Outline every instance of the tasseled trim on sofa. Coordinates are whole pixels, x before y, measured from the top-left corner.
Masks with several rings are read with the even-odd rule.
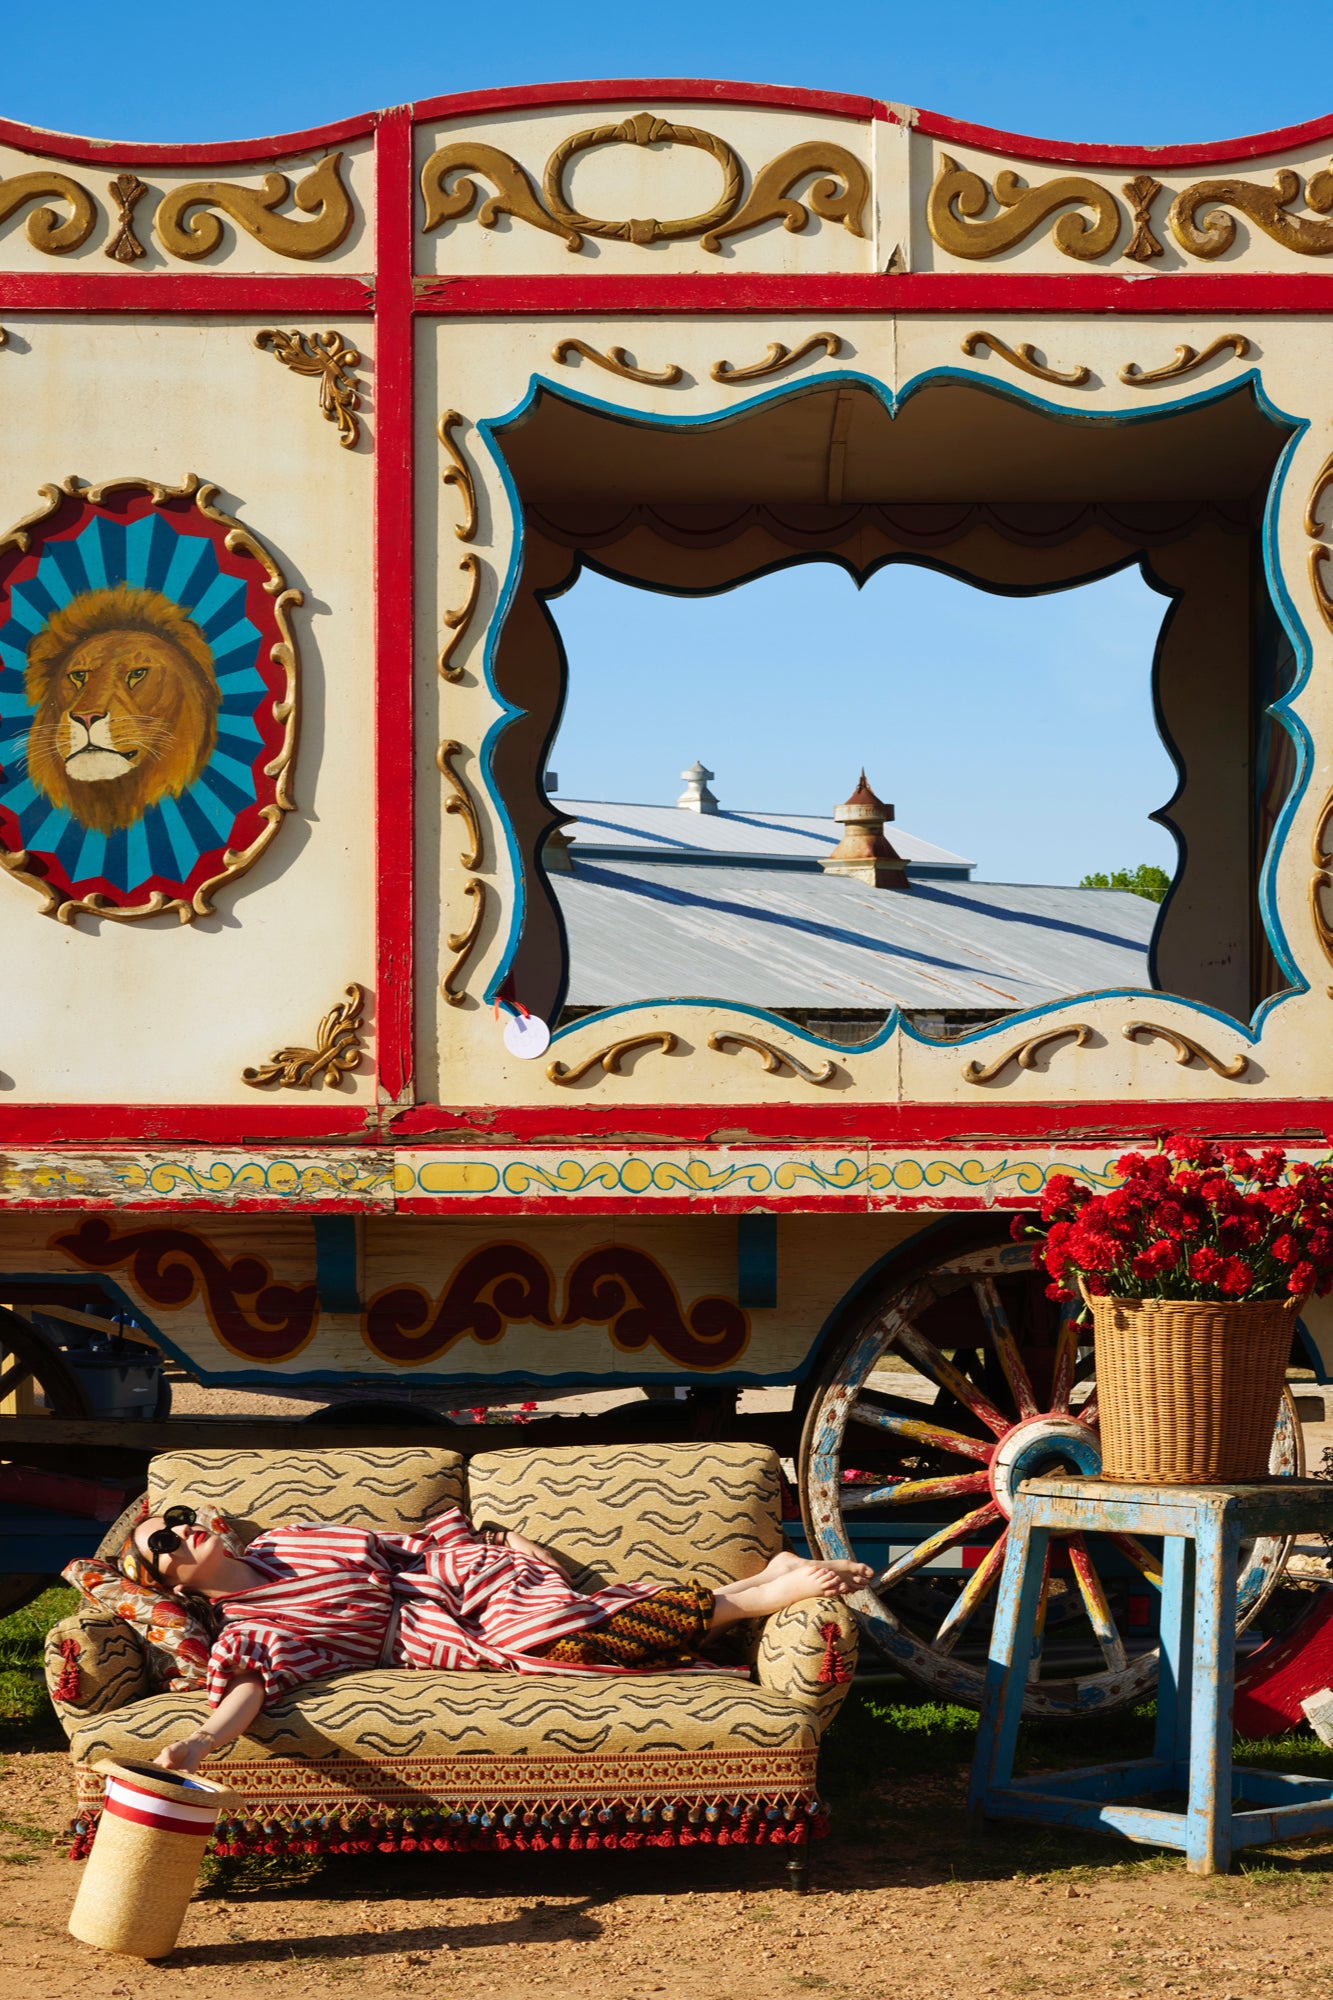
[[[822,1685],[839,1685],[848,1683],[852,1678],[852,1673],[842,1656],[838,1644],[840,1633],[838,1625],[831,1621],[820,1625],[819,1636],[825,1643],[825,1651],[817,1677],[818,1683]]]
[[[53,1693],[53,1699],[77,1706],[81,1691],[81,1677],[80,1666],[81,1650],[78,1640],[70,1636],[60,1639],[59,1648],[63,1663]]]
[[[808,1800],[763,1802],[581,1805],[558,1809],[337,1813],[302,1813],[288,1809],[280,1816],[236,1815],[219,1820],[211,1851],[219,1857],[476,1851],[585,1852],[708,1845],[798,1845],[827,1834],[829,1816],[820,1801]],[[99,1814],[94,1810],[81,1812],[71,1825],[70,1859],[83,1859],[90,1852]]]

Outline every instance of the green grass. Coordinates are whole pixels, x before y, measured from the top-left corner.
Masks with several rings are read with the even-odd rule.
[[[51,1626],[70,1613],[78,1602],[78,1592],[66,1585],[56,1585],[26,1606],[0,1620],[0,1745],[12,1748],[58,1748],[64,1739],[47,1694],[42,1666],[44,1639]]]

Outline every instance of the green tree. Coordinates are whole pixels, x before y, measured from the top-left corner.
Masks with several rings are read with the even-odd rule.
[[[1096,873],[1084,876],[1078,886],[1084,888],[1124,890],[1160,904],[1166,894],[1172,880],[1163,869],[1152,864],[1143,863],[1132,869],[1120,869],[1110,874]]]

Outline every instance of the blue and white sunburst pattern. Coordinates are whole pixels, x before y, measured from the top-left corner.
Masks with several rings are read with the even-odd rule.
[[[163,887],[183,888],[202,857],[230,845],[238,814],[258,802],[253,767],[264,740],[253,718],[268,689],[257,667],[262,635],[245,614],[247,584],[221,570],[215,545],[207,535],[183,532],[158,512],[127,523],[95,514],[76,537],[46,543],[35,575],[9,586],[7,622],[0,626],[0,804],[17,818],[20,843],[30,854],[52,857],[72,885],[100,881],[129,895],[155,879]],[[164,798],[132,826],[108,835],[86,829],[37,790],[27,777],[26,744],[34,714],[24,694],[27,647],[55,610],[80,594],[122,583],[156,590],[188,611],[211,646],[221,698],[215,752],[197,782],[178,798]]]

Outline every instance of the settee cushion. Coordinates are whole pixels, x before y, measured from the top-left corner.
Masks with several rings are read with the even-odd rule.
[[[165,1453],[151,1460],[147,1490],[153,1513],[175,1503],[211,1506],[226,1514],[247,1542],[264,1529],[292,1520],[333,1522],[405,1532],[463,1501],[464,1461],[458,1453],[437,1447],[351,1447],[277,1453],[270,1450],[205,1449]]]
[[[505,1450],[473,1456],[467,1473],[468,1509],[473,1519],[515,1528],[552,1548],[574,1568],[576,1588],[587,1589],[616,1581],[668,1583],[696,1575],[711,1586],[757,1573],[781,1547],[779,1463],[775,1454],[752,1444],[643,1444],[596,1451],[575,1447]]]

